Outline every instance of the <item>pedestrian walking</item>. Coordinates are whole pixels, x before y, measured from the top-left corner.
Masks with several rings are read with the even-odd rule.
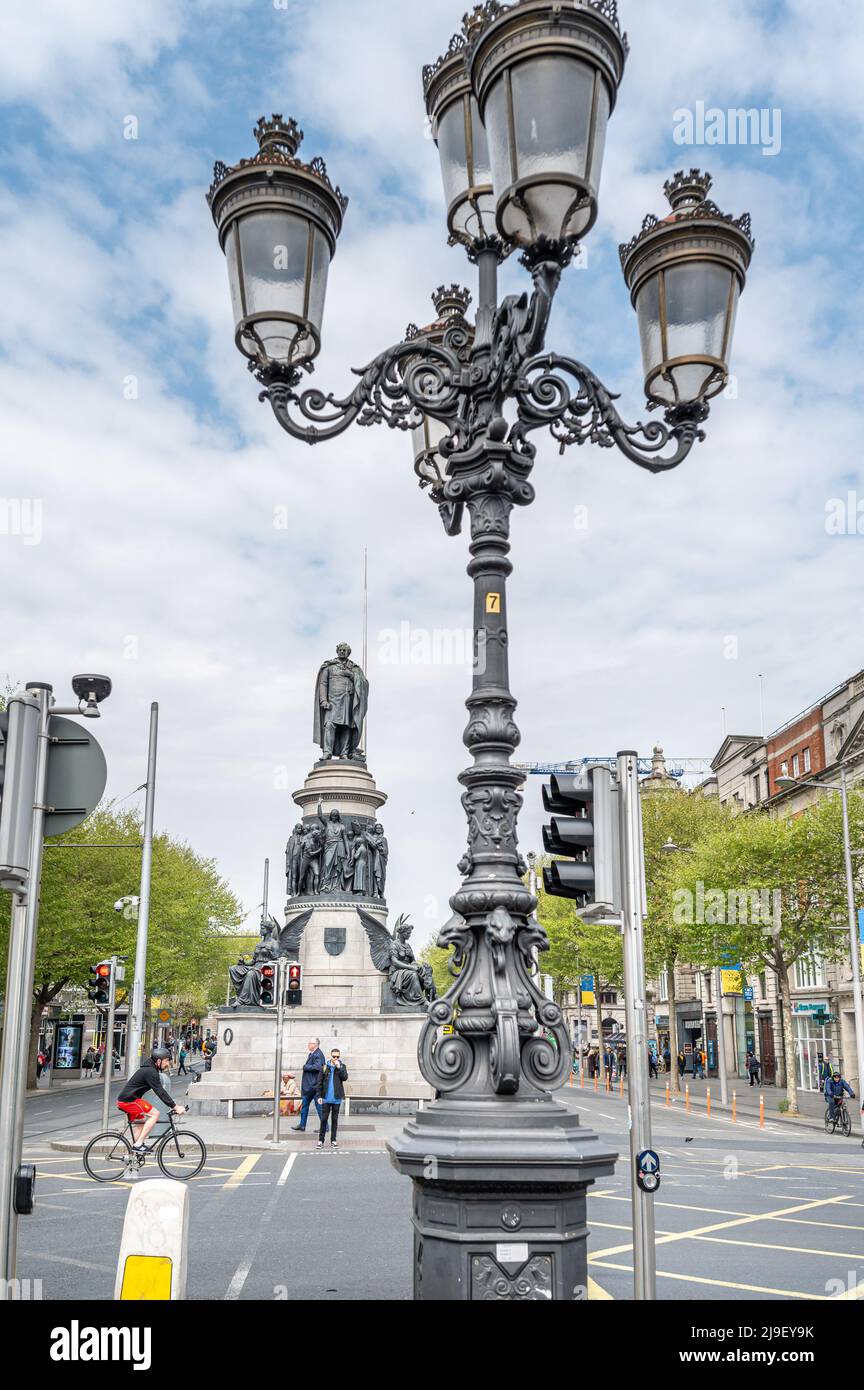
[[[667,1074],[671,1071],[671,1053],[668,1044],[664,1047],[663,1054],[664,1069]]]
[[[189,1074],[189,1070],[186,1066],[187,1048],[185,1044],[182,1044],[179,1050],[178,1056],[179,1064],[178,1075]]]
[[[37,1052],[36,1067],[36,1072],[37,1082],[41,1077],[45,1065],[45,1052],[41,1049]]]
[[[317,1098],[321,1105],[321,1119],[318,1143],[318,1148],[323,1148],[329,1120],[331,1140],[331,1148],[336,1147],[339,1112],[344,1098],[344,1083],[348,1078],[347,1068],[341,1058],[340,1049],[332,1049],[329,1062],[325,1063],[320,1076],[317,1089]]]
[[[626,1051],[622,1047],[617,1054],[617,1061],[618,1075],[619,1079],[623,1079],[626,1075],[627,1061]]]
[[[656,1054],[650,1045],[648,1045],[649,1080],[658,1077],[658,1067]]]
[[[312,1037],[307,1044],[307,1056],[303,1066],[301,1084],[301,1106],[298,1124],[293,1127],[295,1131],[305,1132],[310,1104],[314,1102],[319,1121],[322,1113],[317,1093],[318,1086],[325,1063],[324,1055],[320,1048],[320,1040]]]
[[[828,1057],[824,1057],[819,1066],[819,1087],[824,1093],[825,1083],[831,1077],[832,1071],[830,1060]]]
[[[759,1084],[761,1063],[758,1058],[752,1050],[748,1050],[746,1060],[746,1064],[749,1075],[749,1083],[751,1087]]]
[[[92,1045],[87,1050],[82,1060],[82,1069],[85,1074],[85,1079],[90,1079],[91,1074],[96,1062],[96,1052]]]
[[[697,1076],[704,1080],[705,1078],[702,1049],[696,1048],[693,1054],[693,1072],[694,1078]]]
[[[677,1057],[677,1061],[679,1076],[680,1078],[684,1075],[686,1068],[686,1056],[683,1050],[679,1050]]]

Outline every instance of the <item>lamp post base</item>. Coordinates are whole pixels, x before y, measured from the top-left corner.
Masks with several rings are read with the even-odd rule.
[[[580,1301],[587,1298],[587,1189],[596,1179],[613,1173],[617,1154],[604,1149],[595,1133],[581,1127],[579,1116],[548,1095],[537,1100],[480,1096],[463,1100],[440,1099],[418,1113],[388,1145],[391,1161],[400,1173],[412,1177],[415,1263],[414,1298],[418,1301]]]

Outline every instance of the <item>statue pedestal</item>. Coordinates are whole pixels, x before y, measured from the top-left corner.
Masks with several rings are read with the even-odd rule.
[[[406,1012],[384,1015],[377,1012],[335,1008],[324,1011],[305,1006],[286,1010],[283,1026],[283,1071],[293,1072],[299,1086],[309,1040],[316,1036],[326,1057],[333,1047],[339,1047],[349,1075],[345,1093],[352,1099],[432,1099],[435,1094],[420,1074],[417,1059],[417,1042],[426,1014]],[[258,1096],[274,1087],[276,1016],[275,1009],[233,1009],[222,1007],[217,1014],[218,1049],[210,1072],[205,1072],[201,1082],[190,1089],[188,1100],[195,1113],[225,1113],[224,1101]]]
[[[302,966],[302,1005],[286,1008],[283,1026],[283,1068],[299,1078],[310,1038],[317,1037],[325,1054],[338,1045],[349,1072],[346,1091],[351,1100],[387,1098],[412,1100],[433,1099],[434,1091],[422,1077],[417,1060],[417,1045],[426,1010],[401,1008],[390,1000],[382,1013],[382,998],[389,994],[386,977],[374,965],[366,932],[358,915],[358,907],[387,928],[387,902],[374,896],[371,883],[367,894],[330,890],[290,897],[285,908],[286,927],[311,912],[296,949],[290,956]],[[274,1087],[276,1009],[223,1007],[217,1011],[219,1045],[211,1069],[189,1094],[193,1109],[217,1114],[226,1100],[254,1097]],[[317,763],[293,798],[301,812],[304,828],[317,823],[319,802],[326,818],[335,808],[346,824],[372,825],[386,799],[363,762],[334,759]]]

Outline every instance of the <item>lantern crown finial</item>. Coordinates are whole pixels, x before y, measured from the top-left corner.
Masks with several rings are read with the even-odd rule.
[[[432,300],[439,318],[444,319],[452,317],[464,317],[471,300],[471,292],[455,283],[448,287],[441,285],[432,293]]]
[[[269,120],[262,115],[254,128],[253,133],[261,151],[273,147],[291,158],[295,157],[304,137],[304,133],[292,117],[285,121],[281,113],[273,113]]]
[[[713,183],[713,179],[709,173],[693,168],[689,172],[679,171],[664,184],[664,192],[674,213],[700,205],[705,201]]]

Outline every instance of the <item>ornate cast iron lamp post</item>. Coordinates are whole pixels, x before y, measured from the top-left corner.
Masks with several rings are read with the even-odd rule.
[[[533,501],[534,431],[547,427],[562,448],[594,442],[657,474],[680,465],[703,435],[711,398],[726,384],[735,310],[753,251],[748,217],[734,221],[706,199],[711,181],[694,169],[666,185],[672,212],[662,220],[650,215],[621,258],[639,321],[649,409],[663,409],[663,420],[627,425],[614,404],[616,398],[585,364],[545,350],[546,327],[562,273],[595,220],[605,135],[629,51],[613,0],[521,0],[506,6],[490,0],[466,17],[446,54],[424,72],[427,106],[439,146],[451,237],[479,267],[475,329],[466,324],[467,292],[439,291],[437,322],[376,356],[344,399],[302,384],[318,352],[327,272],[347,203],[318,159],[306,165],[296,157],[302,133],[279,115],[258,125],[259,154],[231,169],[218,163],[208,200],[227,256],[239,345],[283,429],[309,444],[336,437],[351,425],[380,423],[411,432],[417,474],[438,508],[448,535],[458,534],[469,510],[476,660],[464,739],[474,761],[460,776],[469,831],[460,884],[438,941],[453,948],[454,986],[431,1007],[420,1041],[420,1068],[439,1094],[389,1146],[393,1163],[414,1180],[415,1296],[426,1299],[573,1299],[587,1296],[586,1191],[592,1181],[613,1169],[614,1158],[550,1092],[562,1084],[571,1068],[570,1039],[560,1009],[537,989],[535,955],[548,947],[517,843],[521,775],[509,761],[520,740],[509,683],[507,605],[511,512]],[[497,265],[518,250],[534,291],[497,300]]]

